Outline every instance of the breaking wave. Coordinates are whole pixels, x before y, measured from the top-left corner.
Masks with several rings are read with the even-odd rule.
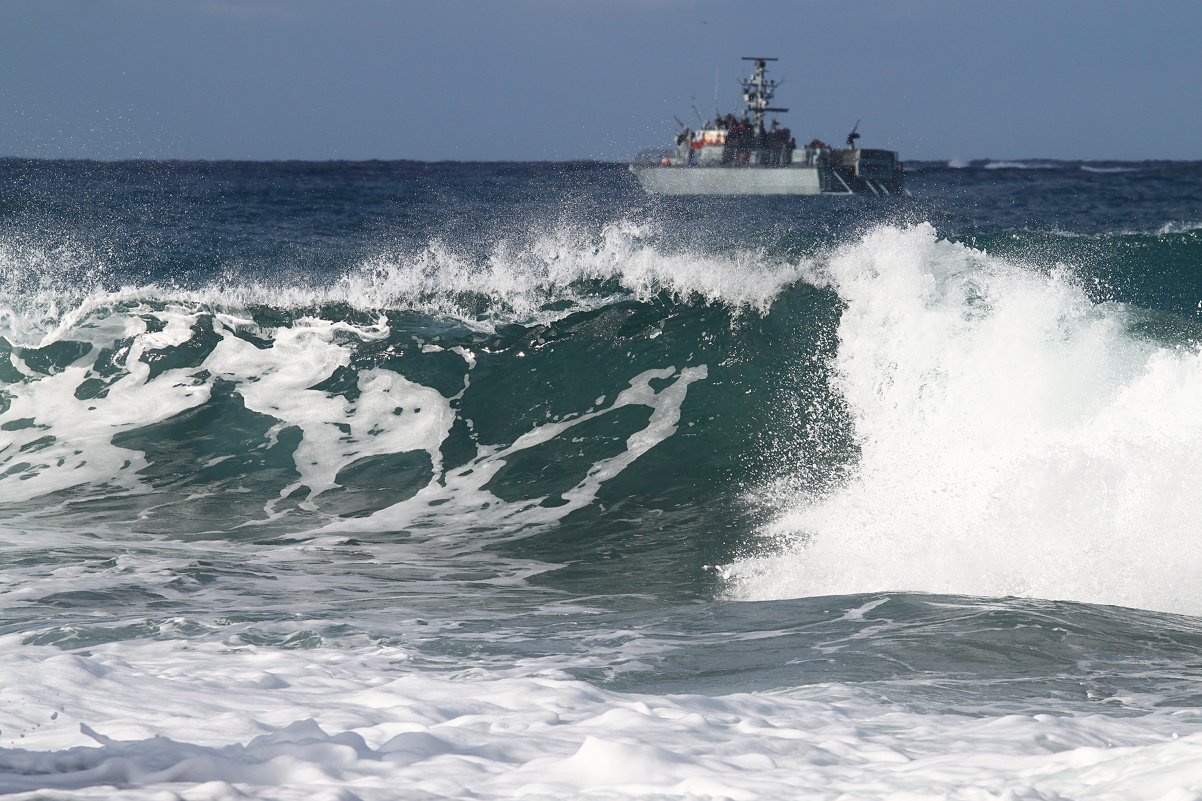
[[[1069,599],[1197,613],[1202,610],[1190,578],[1202,570],[1202,544],[1197,537],[1193,488],[1202,483],[1202,423],[1193,411],[1202,392],[1202,352],[1194,341],[1159,341],[1140,328],[1141,312],[1112,303],[1095,303],[1065,270],[1021,266],[939,238],[927,225],[908,229],[881,229],[842,251],[829,262],[830,279],[846,306],[839,325],[834,392],[848,405],[859,454],[839,487],[817,498],[795,492],[785,483],[770,494],[779,511],[763,533],[769,544],[728,566],[729,591],[735,598],[760,599],[892,590]]]

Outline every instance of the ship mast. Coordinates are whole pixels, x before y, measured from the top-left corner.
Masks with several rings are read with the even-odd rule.
[[[771,107],[770,103],[780,82],[766,78],[766,62],[778,60],[773,57],[743,57],[742,60],[755,61],[755,71],[749,78],[742,80],[743,97],[754,126],[758,130],[763,130],[763,122],[765,114],[770,112],[779,113],[788,112],[786,108]]]

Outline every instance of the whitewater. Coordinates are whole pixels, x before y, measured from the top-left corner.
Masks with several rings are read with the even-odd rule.
[[[22,178],[0,215],[0,794],[29,799],[756,798],[1179,799],[1202,798],[1202,712],[1198,702],[1202,555],[1195,509],[1202,472],[1202,224],[1201,166],[1136,163],[927,164],[911,168],[913,198],[647,199],[619,165],[107,164],[2,160],[0,170]]]

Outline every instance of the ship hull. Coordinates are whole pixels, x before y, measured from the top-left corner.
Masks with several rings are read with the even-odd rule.
[[[888,195],[905,193],[899,176],[888,179],[859,178],[850,173],[845,179],[830,167],[802,165],[772,168],[740,167],[697,167],[633,165],[629,168],[646,191],[653,194],[672,195],[847,195],[857,193]]]
[[[654,194],[677,195],[815,195],[824,193],[819,169],[815,167],[758,168],[736,167],[690,167],[632,166],[631,170],[645,190]],[[840,187],[841,193],[848,193]]]

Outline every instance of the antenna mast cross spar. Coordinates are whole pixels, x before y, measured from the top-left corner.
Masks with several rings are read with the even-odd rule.
[[[766,62],[778,60],[772,57],[743,57],[742,61],[755,61],[755,71],[751,77],[742,80],[743,98],[747,106],[748,111],[756,128],[762,130],[764,117],[768,112],[781,113],[788,112],[787,108],[772,107],[770,103],[780,82],[766,78]]]

